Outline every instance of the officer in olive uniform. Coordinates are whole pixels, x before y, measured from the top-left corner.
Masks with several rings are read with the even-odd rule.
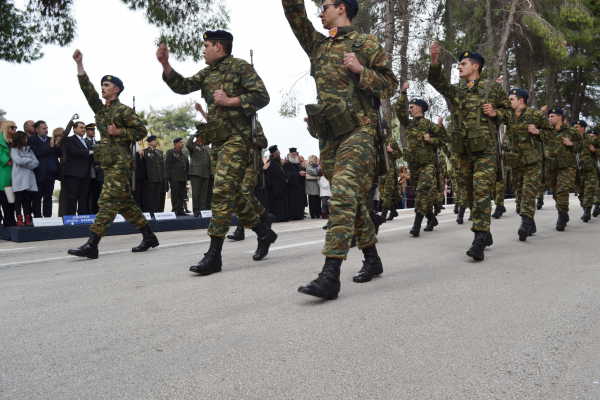
[[[164,163],[164,156],[162,151],[157,148],[158,143],[157,136],[151,135],[146,140],[149,146],[144,151],[144,156],[143,158],[146,165],[147,175],[148,179],[147,188],[149,207],[151,213],[160,212],[164,211],[165,185],[166,175]]]
[[[203,145],[197,131],[196,134],[188,138],[186,145],[190,155],[190,164],[188,174],[191,184],[192,193],[193,211],[195,217],[199,216],[201,210],[210,210],[210,204],[208,204],[208,193],[209,177],[212,173],[212,169],[210,151],[207,146]]]
[[[185,215],[183,204],[184,198],[187,197],[186,190],[187,178],[187,174],[189,167],[189,161],[187,156],[182,149],[183,147],[183,139],[179,137],[173,140],[175,148],[167,150],[165,160],[165,167],[167,179],[169,180],[171,187],[171,196],[172,208],[178,217]]]

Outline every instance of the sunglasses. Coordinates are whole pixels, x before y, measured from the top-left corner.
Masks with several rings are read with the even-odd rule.
[[[17,129],[17,126],[9,126],[9,128],[16,129]]]
[[[326,8],[329,6],[338,6],[342,3],[331,3],[329,4],[323,4],[321,7],[321,12],[326,12]]]

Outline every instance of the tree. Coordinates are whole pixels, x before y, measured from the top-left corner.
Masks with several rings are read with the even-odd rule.
[[[178,137],[183,137],[185,141],[189,135],[196,131],[195,125],[197,114],[194,108],[194,101],[191,100],[178,106],[171,106],[156,110],[151,107],[149,111],[142,110],[139,114],[140,118],[142,119],[150,134],[156,135],[158,139],[160,148],[166,151],[167,150],[174,147],[173,140]],[[144,142],[139,144],[146,148],[146,143]]]
[[[7,113],[4,109],[0,109],[0,121],[4,121],[6,120],[5,117]]]
[[[72,13],[74,0],[29,0],[24,10],[17,9],[11,0],[0,1],[0,60],[16,63],[28,63],[43,58],[42,45],[56,44],[62,47],[71,44],[76,33],[76,22]],[[202,60],[203,34],[206,30],[225,29],[229,21],[229,15],[225,5],[225,0],[120,0],[131,9],[143,11],[147,21],[160,29],[160,36],[154,41],[157,45],[163,41],[168,45],[171,53],[175,58],[182,61],[191,57],[194,61]]]

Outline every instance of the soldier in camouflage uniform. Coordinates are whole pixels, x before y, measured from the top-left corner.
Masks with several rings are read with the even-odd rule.
[[[600,214],[600,186],[597,186],[594,191],[593,201],[594,207],[592,214],[593,217],[598,217]],[[597,157],[593,160],[597,168],[598,165],[598,160],[600,160],[600,151],[597,150],[598,147],[600,147],[600,140],[598,140],[598,132],[595,130],[588,131],[588,135],[592,136],[598,142],[598,146],[594,146],[596,151],[592,153],[594,153],[593,157]]]
[[[448,140],[448,135],[442,124],[443,119],[439,117],[439,125],[425,118],[424,114],[428,109],[428,104],[422,99],[412,99],[407,113],[407,91],[410,83],[406,82],[403,86],[401,95],[395,106],[396,115],[406,132],[408,147],[404,152],[404,160],[407,161],[411,176],[411,184],[415,191],[415,220],[410,233],[415,237],[419,237],[423,217],[427,218],[427,224],[426,231],[431,231],[438,223],[433,211],[434,204],[438,203],[436,181],[436,149],[446,144]],[[409,114],[413,119],[409,121]]]
[[[558,217],[556,229],[563,232],[569,220],[569,200],[570,190],[573,188],[576,177],[576,162],[575,155],[579,152],[582,139],[580,134],[573,128],[563,124],[563,110],[559,108],[554,108],[549,110],[548,118],[550,123],[555,129],[544,138],[547,154],[547,163],[548,167],[546,177],[549,186],[554,198],[558,212]]]
[[[252,150],[250,117],[257,111],[269,104],[269,95],[261,79],[252,66],[245,61],[231,56],[233,36],[225,31],[209,31],[204,34],[205,46],[203,53],[208,66],[189,78],[185,78],[174,70],[169,63],[167,46],[161,43],[156,56],[163,66],[163,79],[175,93],[186,94],[200,90],[208,105],[208,119],[206,124],[198,123],[197,127],[203,144],[212,144],[211,154],[213,170],[215,175],[212,202],[212,216],[208,231],[211,241],[209,249],[202,260],[191,267],[190,271],[203,275],[209,275],[222,270],[221,252],[224,240],[230,226],[232,214],[235,211],[242,226],[251,229],[257,234],[258,246],[252,258],[256,261],[262,260],[268,253],[270,245],[275,242],[277,235],[268,227],[255,211],[253,205],[242,193],[242,185],[247,167],[252,164]]]
[[[396,206],[401,199],[395,199],[395,195],[397,183],[397,170],[396,163],[398,159],[402,157],[402,151],[397,142],[393,138],[387,146],[388,158],[390,173],[380,177],[380,181],[379,185],[383,207],[381,217],[390,221],[398,215],[396,208]],[[388,218],[388,212],[390,213]]]
[[[506,183],[508,179],[508,169],[505,164],[504,172],[504,176],[507,178],[501,182],[497,182],[492,185],[492,196],[496,205],[496,209],[492,215],[493,218],[499,219],[506,211],[504,204],[504,200],[506,188]]]
[[[498,122],[506,124],[507,134],[505,160],[507,166],[511,168],[513,176],[513,186],[515,181],[521,184],[522,192],[520,199],[521,203],[521,223],[518,233],[520,241],[524,241],[536,231],[534,218],[536,207],[536,198],[542,171],[542,159],[541,142],[554,133],[546,117],[542,112],[527,107],[528,93],[521,89],[514,89],[509,92],[509,98],[513,111],[504,110],[499,112]]]
[[[573,126],[583,138],[580,148],[579,156],[580,158],[580,175],[579,196],[584,212],[582,220],[587,223],[592,218],[592,207],[594,203],[595,190],[599,187],[596,151],[598,144],[597,138],[592,135],[586,135],[587,122],[581,120],[573,121]]]
[[[76,249],[69,250],[67,254],[94,259],[98,258],[98,245],[101,239],[106,233],[118,213],[119,213],[144,235],[140,245],[132,249],[133,252],[142,252],[159,245],[158,239],[151,230],[145,217],[132,196],[131,186],[129,182],[133,168],[130,147],[132,143],[141,140],[146,137],[147,131],[142,121],[131,108],[121,103],[118,98],[124,88],[122,81],[116,77],[109,75],[103,77],[101,81],[102,89],[102,97],[107,101],[104,105],[84,70],[82,62],[82,53],[77,49],[73,56],[77,64],[80,87],[95,115],[96,124],[101,136],[101,144],[94,146],[95,158],[97,162],[102,162],[105,177],[102,190],[98,204],[99,210],[91,227],[91,235],[87,243]]]
[[[300,44],[311,60],[311,74],[316,82],[319,104],[306,106],[311,134],[319,139],[321,162],[325,177],[330,181],[332,197],[328,200],[330,215],[325,244],[322,252],[326,257],[325,266],[317,279],[299,288],[299,292],[317,297],[331,299],[337,298],[340,288],[339,275],[342,261],[346,259],[354,233],[358,247],[364,254],[363,268],[353,278],[354,282],[367,282],[383,272],[381,260],[377,254],[375,229],[370,217],[367,204],[368,192],[371,187],[376,166],[374,141],[377,135],[377,115],[370,98],[389,99],[396,91],[397,81],[383,48],[374,36],[356,33],[351,26],[351,20],[359,10],[358,2],[354,0],[324,0],[320,15],[324,28],[330,31],[327,36],[317,32],[307,16],[304,0],[282,0],[285,15]]]

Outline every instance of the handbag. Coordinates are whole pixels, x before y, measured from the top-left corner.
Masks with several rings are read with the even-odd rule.
[[[14,192],[12,188],[12,186],[9,186],[4,188],[5,194],[7,198],[8,202],[8,203],[13,204],[15,201],[15,197]]]

